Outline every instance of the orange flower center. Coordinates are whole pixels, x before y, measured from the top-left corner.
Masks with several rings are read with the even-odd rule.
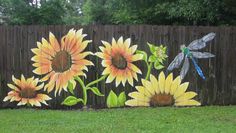
[[[52,60],[52,69],[56,72],[63,72],[67,70],[71,67],[72,63],[71,55],[66,51],[61,51],[57,52],[55,56]]]
[[[174,99],[172,95],[166,94],[155,94],[155,95],[151,97],[150,104],[152,106],[169,106],[174,104]]]
[[[36,93],[34,89],[30,88],[23,88],[25,89],[21,89],[20,93],[20,97],[25,98],[35,98],[37,94]]]
[[[112,58],[112,63],[116,68],[121,69],[125,69],[127,66],[127,62],[123,55],[119,54],[118,54],[113,57]]]

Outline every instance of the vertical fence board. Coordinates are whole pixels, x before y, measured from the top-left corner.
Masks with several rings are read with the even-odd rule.
[[[121,35],[125,39],[130,38],[133,45],[138,43],[138,49],[143,50],[149,53],[149,48],[147,42],[153,43],[157,45],[162,44],[168,46],[168,51],[167,52],[169,57],[165,63],[167,66],[180,51],[180,45],[184,44],[187,45],[195,39],[197,39],[210,32],[216,32],[216,38],[202,51],[208,51],[216,55],[215,58],[199,60],[199,64],[208,80],[204,81],[196,74],[191,61],[191,67],[184,81],[190,81],[189,90],[195,91],[199,94],[197,98],[199,100],[205,105],[223,105],[236,104],[236,60],[235,56],[236,48],[234,45],[236,44],[236,27],[224,27],[226,26],[216,27],[190,26],[168,26],[146,25],[93,25],[85,26],[73,25],[67,26],[63,25],[49,26],[44,26],[34,25],[32,26],[0,26],[0,108],[9,107],[14,107],[16,104],[7,102],[3,103],[2,101],[10,89],[7,87],[7,83],[11,83],[11,76],[15,75],[18,79],[22,73],[27,77],[35,75],[32,72],[33,68],[31,58],[33,55],[31,49],[36,47],[36,42],[41,40],[43,36],[47,41],[49,37],[49,32],[52,32],[60,43],[60,38],[66,34],[71,28],[77,29],[84,28],[83,33],[89,35],[85,38],[94,41],[85,49],[94,52],[100,51],[99,46],[102,46],[101,40],[111,42],[113,37],[117,40]],[[136,89],[127,83],[125,88],[121,86],[115,87],[115,82],[105,84],[105,80],[96,85],[105,96],[106,97],[99,97],[90,92],[88,94],[88,104],[94,107],[106,107],[106,98],[111,90],[118,94],[123,91],[127,94]],[[94,56],[88,56],[88,59],[94,62],[95,66],[88,68],[87,77],[83,79],[87,83],[100,77],[104,69],[101,65],[101,59],[99,59]],[[64,98],[70,95],[70,93],[64,92],[60,96],[49,102],[50,106],[49,108],[69,108],[61,105]],[[146,72],[146,67],[144,62],[136,62],[136,65],[140,67],[144,75],[138,75],[139,81],[134,83],[136,85],[140,85],[140,78],[145,76]],[[82,97],[82,91],[79,85],[77,85],[76,96]],[[179,74],[180,70],[173,70],[175,77]],[[153,74],[157,75],[158,71],[152,71]],[[54,92],[49,95],[54,98]],[[77,108],[82,106],[78,105]]]

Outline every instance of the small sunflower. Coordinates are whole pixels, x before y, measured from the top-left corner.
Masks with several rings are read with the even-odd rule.
[[[137,91],[129,93],[129,96],[134,99],[126,101],[125,105],[132,106],[173,106],[171,105],[178,106],[198,106],[201,104],[197,101],[192,99],[193,98],[197,95],[195,92],[186,92],[187,89],[189,84],[188,82],[184,83],[181,84],[181,81],[180,76],[173,80],[173,76],[172,72],[166,79],[163,72],[162,71],[159,75],[158,81],[153,75],[150,75],[150,81],[142,79],[142,82],[143,86],[136,86]]]
[[[51,92],[55,87],[55,96],[59,91],[59,96],[63,88],[66,92],[69,82],[73,84],[75,87],[76,83],[74,79],[75,76],[82,76],[80,75],[86,76],[83,70],[88,70],[87,66],[92,65],[94,64],[90,61],[85,59],[86,56],[91,54],[93,53],[86,51],[85,53],[84,51],[87,46],[91,41],[92,40],[87,40],[83,41],[83,39],[86,35],[87,34],[82,34],[82,29],[81,29],[77,31],[73,29],[72,29],[66,34],[68,35],[63,36],[60,44],[52,33],[49,34],[49,42],[43,38],[42,37],[42,42],[37,42],[37,44],[38,48],[33,48],[32,51],[35,55],[31,60],[35,62],[33,66],[37,68],[33,70],[34,73],[38,75],[46,75],[40,80],[43,81],[47,81],[49,82],[45,85],[45,89],[49,92]]]
[[[9,100],[10,100],[10,102],[16,101],[20,103],[17,104],[17,106],[26,105],[24,104],[29,104],[32,106],[36,106],[40,107],[42,103],[46,105],[48,105],[46,102],[46,101],[51,99],[50,97],[45,94],[41,94],[36,91],[43,89],[42,88],[44,87],[44,83],[37,85],[39,80],[39,79],[33,77],[31,78],[25,79],[24,75],[21,75],[21,79],[20,80],[15,78],[16,77],[12,76],[12,82],[13,80],[14,84],[7,84],[9,88],[10,88],[13,90],[8,93],[8,96],[5,97],[3,101],[5,102]]]
[[[106,68],[105,69],[102,74],[103,75],[108,75],[107,80],[106,78],[106,83],[110,83],[111,82],[116,78],[116,86],[118,86],[122,81],[122,83],[124,87],[127,80],[129,84],[133,86],[133,78],[138,81],[137,74],[137,73],[141,74],[141,72],[139,68],[132,63],[134,62],[142,59],[142,54],[134,54],[137,48],[137,44],[130,47],[131,42],[130,38],[129,38],[124,41],[123,42],[123,37],[120,37],[117,42],[113,37],[112,42],[112,44],[109,43],[105,41],[102,41],[104,47],[102,46],[99,47],[101,51],[102,52],[97,52],[96,55],[102,59],[102,66]]]

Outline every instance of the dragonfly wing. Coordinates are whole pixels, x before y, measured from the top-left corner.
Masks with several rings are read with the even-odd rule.
[[[197,52],[191,51],[191,52],[193,56],[193,57],[198,58],[211,58],[216,56],[208,52]]]
[[[189,58],[187,57],[185,57],[185,60],[183,66],[181,70],[180,75],[181,80],[185,77],[189,69]]]
[[[184,57],[184,53],[179,53],[174,59],[168,67],[167,70],[170,71],[171,71],[175,68],[179,68],[179,67],[181,64]]]
[[[216,35],[216,34],[212,32],[213,33],[210,33],[204,36],[202,39],[204,42],[208,42],[212,40],[213,40]]]
[[[206,47],[206,43],[212,40],[212,38],[213,40],[216,34],[214,33],[210,33],[206,35],[200,39],[195,40],[190,43],[188,47],[190,51],[191,50],[196,50],[201,49],[205,47]]]

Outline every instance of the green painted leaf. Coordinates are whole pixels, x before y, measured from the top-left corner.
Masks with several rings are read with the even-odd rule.
[[[148,45],[151,53],[154,54],[156,51],[156,47],[154,45],[147,42]]]
[[[162,64],[163,64],[163,60],[161,58],[157,58],[158,61]]]
[[[87,88],[90,90],[96,95],[99,96],[103,96],[105,95],[101,93],[97,87],[93,87],[91,88]]]
[[[145,51],[137,50],[136,51],[137,54],[142,54],[143,56],[143,60],[147,62],[147,53]]]
[[[83,102],[83,100],[79,98],[77,98],[73,96],[68,96],[62,103],[63,105],[70,106],[76,105],[78,102]]]
[[[73,85],[69,80],[68,85],[68,91],[74,95],[74,92],[75,86],[73,86]]]
[[[110,108],[114,107],[118,107],[118,98],[116,94],[111,90],[107,98],[107,107]]]
[[[121,92],[119,96],[118,97],[118,106],[120,107],[124,106],[126,101],[126,97],[125,92]]]
[[[157,57],[153,55],[151,55],[148,60],[149,62],[153,62],[157,61]]]
[[[154,63],[154,68],[157,70],[159,70],[165,67],[161,64],[159,63],[161,62],[157,61]]]

